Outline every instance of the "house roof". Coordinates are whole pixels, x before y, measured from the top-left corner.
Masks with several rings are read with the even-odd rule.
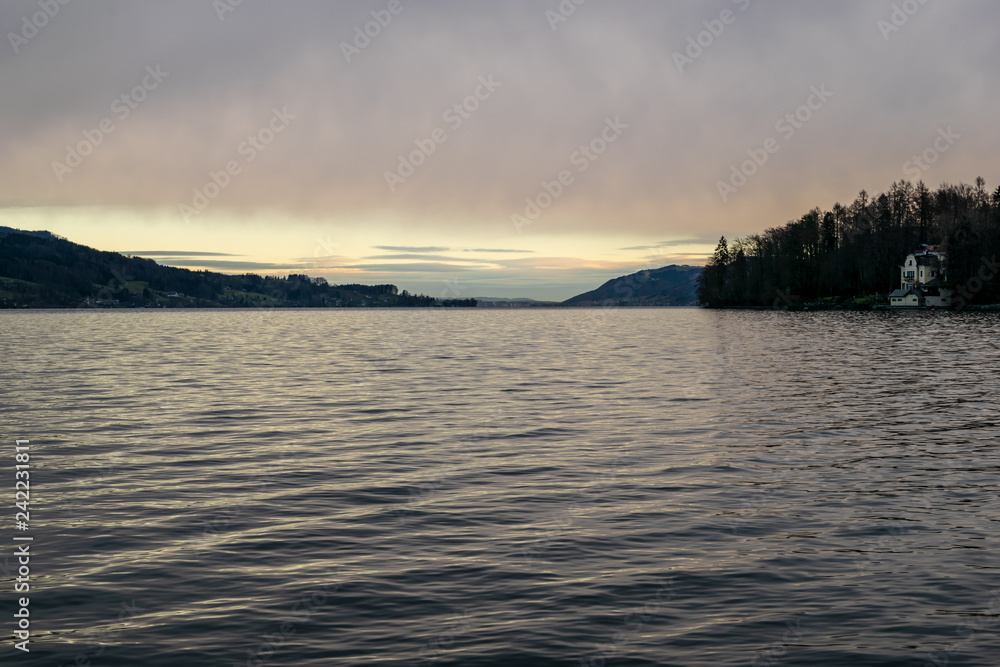
[[[927,246],[916,250],[909,254],[917,257],[926,256],[942,256],[946,255],[945,251],[939,246]]]
[[[917,291],[913,289],[898,289],[890,293],[889,297],[904,297],[912,293],[919,295]]]

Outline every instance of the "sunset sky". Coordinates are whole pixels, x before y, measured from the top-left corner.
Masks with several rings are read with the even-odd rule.
[[[6,0],[0,8],[0,225],[53,231],[81,244],[150,257],[174,266],[267,274],[307,273],[337,282],[386,283],[432,295],[567,298],[616,276],[671,263],[701,264],[717,240],[780,225],[812,208],[850,202],[862,188],[874,193],[903,178],[937,184],[983,178],[995,189],[1000,105],[1000,5],[992,0],[853,0],[573,1],[380,0],[361,2],[230,0]],[[912,162],[925,153],[934,164]]]

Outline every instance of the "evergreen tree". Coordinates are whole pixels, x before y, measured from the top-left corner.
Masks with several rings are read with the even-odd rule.
[[[947,279],[949,287],[978,286],[969,303],[1000,302],[1000,274],[987,281],[977,277],[984,267],[994,266],[1000,251],[1000,187],[990,194],[983,179],[978,177],[974,186],[944,184],[934,193],[924,183],[894,182],[888,192],[870,197],[864,189],[850,206],[835,204],[829,213],[816,208],[797,220],[730,243],[722,237],[699,282],[699,300],[711,307],[740,306],[771,307],[779,295],[795,294],[808,301],[827,296],[844,303],[853,303],[854,298],[884,294],[899,286],[899,263],[922,244],[943,245],[947,255]]]

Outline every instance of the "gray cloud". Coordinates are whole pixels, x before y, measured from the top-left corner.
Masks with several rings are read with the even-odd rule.
[[[466,262],[482,262],[482,260],[461,258],[442,255],[411,253],[404,253],[400,254],[394,254],[367,256],[365,259],[373,260],[377,259],[386,260],[420,260],[429,261],[434,260],[447,262],[451,261]]]
[[[275,270],[282,271],[295,270],[299,268],[291,264],[256,262],[246,262],[219,260],[199,260],[175,258],[163,258],[156,261],[160,265],[188,268],[201,268],[219,270],[227,273],[250,272],[258,272],[264,270]]]
[[[416,247],[394,246],[375,246],[376,249],[394,252],[411,253],[436,253],[449,251],[451,248],[443,247]]]
[[[510,217],[572,165],[574,151],[600,136],[606,118],[620,117],[629,129],[563,191],[526,234],[627,233],[632,237],[733,235],[777,225],[813,207],[851,199],[860,188],[876,191],[903,177],[902,163],[928,146],[940,126],[953,126],[964,139],[923,177],[931,184],[992,175],[1000,132],[993,113],[1000,105],[1000,56],[994,32],[1000,21],[1000,4],[972,0],[927,3],[898,31],[884,38],[877,24],[892,14],[891,0],[753,1],[744,13],[733,2],[589,0],[553,32],[544,12],[558,8],[556,0],[405,2],[403,11],[348,64],[340,47],[386,3],[285,0],[281,3],[247,0],[223,18],[204,0],[70,2],[16,53],[7,39],[0,49],[0,206],[98,205],[178,210],[234,160],[241,166],[207,211],[275,211],[319,217],[331,213],[413,221],[429,231],[512,232]],[[804,103],[812,86],[825,85],[835,94],[727,204],[722,204],[715,184],[773,135],[778,120]],[[673,58],[725,7],[737,17],[681,74]],[[447,136],[392,193],[384,177],[440,128]],[[104,118],[115,126],[60,183],[51,164],[67,161],[67,149],[94,133]],[[115,100],[142,83],[149,65],[170,73],[125,119],[114,111]],[[240,151],[249,136],[265,131],[276,107],[296,116],[251,162]],[[492,75],[501,85],[455,128],[444,114],[475,94],[480,78]],[[38,9],[35,0],[11,0],[0,4],[0,24],[5,35]],[[450,248],[382,246],[389,253],[443,253]]]
[[[127,255],[147,258],[158,257],[203,257],[226,256],[239,256],[230,253],[210,252],[186,251],[123,251],[122,254]]]
[[[701,245],[715,243],[718,239],[710,237],[697,238],[669,241],[664,241],[654,245],[637,246],[622,248],[622,250],[631,251],[654,250],[662,248],[683,246],[696,245]]]
[[[368,272],[383,273],[440,273],[457,272],[474,270],[471,266],[432,262],[420,263],[401,264],[391,263],[382,264],[374,263],[360,263],[330,268],[337,269],[363,270]]]
[[[533,252],[529,250],[505,249],[463,249],[463,252],[478,253],[500,253],[523,254],[529,254]]]

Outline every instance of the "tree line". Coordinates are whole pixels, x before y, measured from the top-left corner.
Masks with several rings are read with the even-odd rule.
[[[837,202],[830,210],[813,209],[797,220],[730,242],[723,236],[699,280],[698,291],[699,302],[710,307],[769,307],[821,301],[842,305],[866,298],[868,303],[900,286],[900,266],[907,255],[925,244],[942,245],[947,254],[947,285],[956,290],[956,297],[964,304],[1000,303],[1000,281],[995,260],[1000,249],[1000,186],[990,194],[982,177],[973,184],[945,184],[933,192],[922,182],[901,181],[892,184],[888,191],[872,197],[863,189],[853,203],[845,206]]]
[[[163,266],[152,260],[95,250],[47,232],[25,232],[0,227],[0,307],[158,306],[173,307],[477,307],[475,299],[445,300],[398,291],[395,285],[331,285],[323,278],[294,273],[285,277],[251,274],[233,275]]]

